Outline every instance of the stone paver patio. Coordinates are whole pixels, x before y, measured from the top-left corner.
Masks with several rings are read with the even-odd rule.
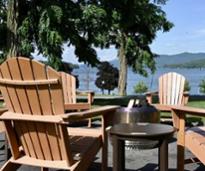
[[[126,150],[126,170],[129,171],[153,171],[158,170],[158,149],[156,148],[157,149],[145,150]],[[174,138],[170,141],[169,146],[169,170],[172,171],[176,171],[176,139]],[[191,163],[192,164],[187,164],[185,167],[185,171],[205,171],[205,166],[201,164]],[[96,171],[100,170],[100,154],[99,152],[95,161],[89,169],[89,171]],[[109,141],[109,161],[108,165],[109,165],[108,171],[112,171],[112,146]],[[37,168],[25,166],[24,166],[18,169],[18,171],[38,171],[41,169]],[[193,155],[188,151],[186,151],[186,156],[187,158]],[[2,159],[3,155],[0,155],[1,159],[1,166],[3,163]]]

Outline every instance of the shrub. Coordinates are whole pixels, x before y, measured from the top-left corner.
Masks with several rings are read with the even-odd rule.
[[[184,87],[184,91],[190,91],[191,89],[191,87],[188,80],[186,80],[185,83]]]
[[[138,94],[141,94],[148,91],[148,87],[146,85],[143,81],[139,81],[134,87],[134,92]]]
[[[199,86],[200,88],[200,93],[203,93],[204,95],[205,91],[205,79],[202,79],[200,82]]]

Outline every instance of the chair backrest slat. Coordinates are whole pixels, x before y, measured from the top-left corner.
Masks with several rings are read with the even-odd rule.
[[[18,97],[16,91],[16,89],[15,89],[8,85],[9,86],[5,86],[1,85],[2,88],[1,89],[2,93],[6,98],[4,99],[6,103],[8,109],[9,109],[15,112],[20,112],[20,113],[22,112],[21,109]],[[12,79],[12,77],[10,73],[10,69],[11,67],[6,61],[3,66],[2,64],[1,67],[1,75],[3,78]],[[11,104],[11,106],[9,105],[7,104]],[[6,89],[6,91],[3,90]],[[7,98],[8,96],[10,98]]]
[[[178,89],[177,91],[178,87],[177,85],[177,81],[176,77],[177,79],[176,73],[174,73],[170,76],[173,78],[171,78],[173,82],[171,89],[171,99],[170,104],[176,104],[174,103],[178,101],[175,99],[178,99],[178,93],[177,95]]]
[[[38,62],[25,58],[20,57],[18,58],[12,58],[3,63],[0,68],[0,75],[1,79],[0,84],[1,91],[5,100],[5,101],[10,112],[34,115],[53,115],[64,114],[64,104],[62,86],[60,76],[57,71]],[[62,139],[60,134],[59,125],[52,123],[44,123],[28,121],[14,121],[14,125],[16,129],[19,138],[26,155],[34,158],[48,160],[72,160],[72,158],[64,157],[70,154],[62,154],[62,150],[60,144],[62,144]],[[67,148],[70,146],[68,144]]]
[[[167,73],[161,76],[160,75],[159,82],[159,100],[160,104],[176,105],[180,105],[183,104],[183,96],[185,81],[185,77],[179,74],[174,72],[169,72],[171,73]]]
[[[167,104],[171,104],[171,100],[172,88],[172,73],[168,73],[167,76],[167,85],[166,98],[166,102]]]
[[[51,150],[51,153],[53,160],[60,160],[64,159],[64,160],[66,159],[62,157],[62,155],[60,145],[61,141],[59,137],[60,137],[59,132],[59,130],[57,126],[53,124],[51,125],[50,123],[50,128],[48,124],[47,127],[48,128],[50,129],[47,129],[47,130],[48,134],[47,134]],[[58,135],[57,137],[59,138],[56,138],[56,136],[57,134]],[[68,145],[67,147],[69,147]],[[66,153],[65,155],[67,155]]]
[[[178,78],[176,73],[173,73],[173,82],[175,82],[175,84],[173,84],[172,90],[173,88],[172,95],[172,104],[177,104],[179,100],[179,93],[176,92],[179,92],[180,84],[179,86],[180,82],[180,78],[179,76]]]
[[[22,145],[23,149],[27,155],[32,156],[32,152],[30,152],[28,142],[29,144],[29,142],[25,140],[29,137],[27,135],[29,134],[24,134],[26,135],[22,134],[26,131],[23,131],[23,126],[24,126],[23,124],[21,125],[22,122],[19,121],[18,123],[14,121],[15,128],[19,138]],[[31,151],[33,149],[32,147]]]
[[[61,77],[62,81],[63,91],[64,89],[63,93],[64,91],[64,97],[65,103],[76,103],[76,78],[72,75],[64,72],[60,72]]]
[[[40,85],[39,87],[38,85],[37,93],[39,100],[39,104],[42,111],[41,111],[43,115],[51,115],[53,114],[52,107],[52,102],[50,96],[50,90],[49,92],[50,88],[49,85]],[[42,80],[40,79],[47,79],[46,68],[46,67],[41,64],[37,63],[32,63],[32,65],[33,75],[34,79],[38,80],[38,79]]]
[[[71,75],[70,76],[71,84],[72,94],[73,100],[72,98],[73,103],[76,103],[76,98],[77,100],[76,93],[76,80],[75,76]]]
[[[64,112],[64,100],[62,86],[62,81],[61,83],[57,85],[58,84],[51,84],[50,86],[51,90],[50,92],[50,96],[52,100],[52,104],[53,110],[54,115],[61,114],[65,113]],[[48,76],[47,74],[48,79],[52,79],[58,77],[59,79],[60,82],[61,80],[59,76],[59,73],[57,72],[53,72],[53,69],[49,67],[48,66],[47,72]],[[60,84],[60,88],[59,86]],[[60,99],[62,100],[59,100]]]

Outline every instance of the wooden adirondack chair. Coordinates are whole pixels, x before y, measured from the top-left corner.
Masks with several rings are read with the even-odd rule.
[[[60,72],[61,78],[62,80],[63,92],[65,103],[65,108],[68,110],[86,110],[91,108],[91,104],[93,101],[94,96],[94,92],[92,91],[78,91],[76,88],[76,78],[72,75],[64,72]],[[85,103],[81,103],[77,102],[77,95],[87,95],[87,102]]]
[[[186,115],[200,116],[205,117],[205,109],[202,109],[185,106],[172,106],[172,115],[176,117],[174,124],[178,131],[177,132],[177,170],[180,171],[184,171],[184,164],[189,161],[194,162],[194,160],[198,162],[198,160],[193,159],[189,160],[185,160],[184,153],[185,147],[189,149],[197,158],[201,162],[205,165],[205,126],[196,127],[188,128],[190,129],[185,128],[185,121]]]
[[[171,111],[169,105],[183,105],[187,104],[189,96],[187,92],[184,92],[185,81],[185,77],[177,73],[173,72],[168,72],[170,73],[166,73],[159,77],[159,91],[157,92],[149,92],[146,94],[146,98],[149,103],[152,104],[152,98],[153,95],[158,93],[159,103],[157,104],[153,104],[154,105],[161,111]]]
[[[79,111],[91,109],[91,103],[93,102],[94,98],[94,92],[92,91],[80,91],[76,89],[76,79],[73,75],[63,72],[59,72],[61,76],[62,81],[63,93],[64,98],[65,102],[65,109],[68,111]],[[77,102],[77,95],[87,95],[87,102]],[[91,119],[89,119],[88,122],[88,126],[91,127],[92,123]]]
[[[0,66],[0,89],[3,95],[8,111],[2,114],[0,118],[4,122],[8,139],[10,145],[12,156],[1,168],[2,171],[10,171],[16,170],[21,164],[41,167],[42,170],[47,170],[47,168],[54,168],[59,169],[81,171],[86,170],[94,159],[94,157],[102,146],[102,170],[106,170],[107,160],[107,139],[105,129],[110,116],[108,113],[113,114],[117,106],[106,107],[75,113],[64,114],[64,104],[61,79],[59,73],[47,66],[36,61],[20,57],[9,59]],[[100,114],[103,120],[101,129],[68,128],[67,125],[70,121],[74,121],[89,118]]]

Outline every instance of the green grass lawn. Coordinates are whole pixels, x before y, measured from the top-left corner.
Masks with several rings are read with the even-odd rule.
[[[199,108],[205,108],[205,101],[191,101],[186,105]]]
[[[186,105],[199,108],[205,108],[205,100],[200,100],[198,101],[191,101]],[[194,116],[196,117],[190,116],[188,114],[187,118],[187,122],[193,122],[198,123],[196,122],[200,123],[200,122],[204,124],[205,126],[205,117],[198,117]]]

